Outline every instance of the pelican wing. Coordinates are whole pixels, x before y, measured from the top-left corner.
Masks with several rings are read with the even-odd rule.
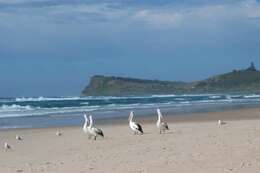
[[[102,130],[98,128],[94,128],[95,133],[103,137],[104,137],[103,131]]]
[[[137,123],[133,123],[135,130],[136,128],[139,132],[143,133],[143,130],[140,124]]]
[[[164,129],[169,130],[168,124],[166,122],[162,122],[161,125]]]

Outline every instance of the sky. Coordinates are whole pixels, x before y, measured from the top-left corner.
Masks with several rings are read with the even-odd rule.
[[[111,75],[151,79],[186,81],[192,81],[201,80],[214,75],[249,66],[250,62],[254,60],[256,67],[260,67],[260,0],[118,0],[4,0],[0,0],[0,97],[63,96],[78,96],[87,84],[92,75]]]

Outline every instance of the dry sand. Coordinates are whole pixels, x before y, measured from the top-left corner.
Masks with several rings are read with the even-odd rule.
[[[260,173],[260,108],[254,108],[212,113],[201,114],[197,119],[192,116],[186,116],[186,120],[193,120],[191,121],[176,121],[168,116],[167,119],[172,119],[168,126],[172,129],[166,134],[159,135],[155,125],[148,121],[142,125],[146,134],[140,136],[132,134],[128,126],[127,122],[109,125],[99,124],[98,127],[102,128],[105,134],[105,139],[88,140],[87,136],[83,133],[81,127],[73,127],[34,129],[10,130],[0,131],[0,141],[1,145],[0,154],[0,173],[13,173],[17,172],[34,173],[42,172],[55,173],[89,173],[93,172],[98,173],[170,173],[174,172],[179,173],[189,173],[193,172],[200,173],[229,173],[233,172],[238,173]],[[218,129],[217,121],[214,121],[220,117],[226,120],[227,124]],[[6,152],[3,147],[4,141],[8,141],[12,149]],[[16,134],[22,135],[23,140],[18,142],[15,138]],[[57,130],[62,132],[61,137],[55,134]],[[137,120],[142,124],[142,118]]]

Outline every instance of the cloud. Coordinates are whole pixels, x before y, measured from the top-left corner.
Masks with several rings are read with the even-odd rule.
[[[245,21],[249,19],[258,19],[260,16],[260,6],[258,2],[253,0],[246,1],[238,1],[235,3],[206,4],[197,6],[186,6],[181,8],[169,5],[170,6],[166,6],[159,8],[155,8],[135,9],[132,16],[131,15],[131,20],[135,20],[141,23],[145,23],[150,25],[148,26],[153,26],[158,29],[159,28],[163,28],[180,27],[183,25],[187,26],[188,25],[195,25],[202,24],[206,25],[210,24],[214,22],[216,26],[217,25],[225,24],[228,22],[232,23],[233,22],[238,22]]]
[[[109,0],[90,1],[76,0],[75,1],[65,0],[0,0],[0,25],[5,25],[5,21],[13,22],[14,25],[25,23],[48,23],[53,24],[68,23],[89,24],[108,23],[112,24],[129,23],[135,23],[149,26],[147,27],[162,28],[178,27],[188,23],[192,23],[196,24],[196,21],[219,21],[249,19],[256,19],[260,17],[260,6],[258,1],[254,0],[239,0],[235,1],[231,0],[221,0],[217,1],[201,0],[196,1],[192,0],[185,1],[175,0],[176,1],[145,0],[139,3],[128,0],[123,1]]]
[[[139,10],[134,13],[131,19],[135,21],[141,21],[154,26],[158,28],[159,27],[163,26],[164,27],[174,26],[178,25],[181,21],[183,17],[183,16],[181,13],[173,11],[162,11],[144,10]]]

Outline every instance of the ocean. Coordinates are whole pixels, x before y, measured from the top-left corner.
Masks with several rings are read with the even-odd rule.
[[[196,95],[155,95],[139,97],[51,97],[15,98],[0,98],[0,129],[21,128],[50,127],[81,125],[83,122],[83,113],[92,114],[96,120],[103,120],[117,118],[126,118],[126,122],[130,111],[134,110],[136,116],[143,116],[156,115],[155,108],[161,108],[163,113],[171,113],[171,115],[196,112],[215,111],[243,106],[247,107],[260,105],[260,95],[241,95],[219,94],[200,94]]]

